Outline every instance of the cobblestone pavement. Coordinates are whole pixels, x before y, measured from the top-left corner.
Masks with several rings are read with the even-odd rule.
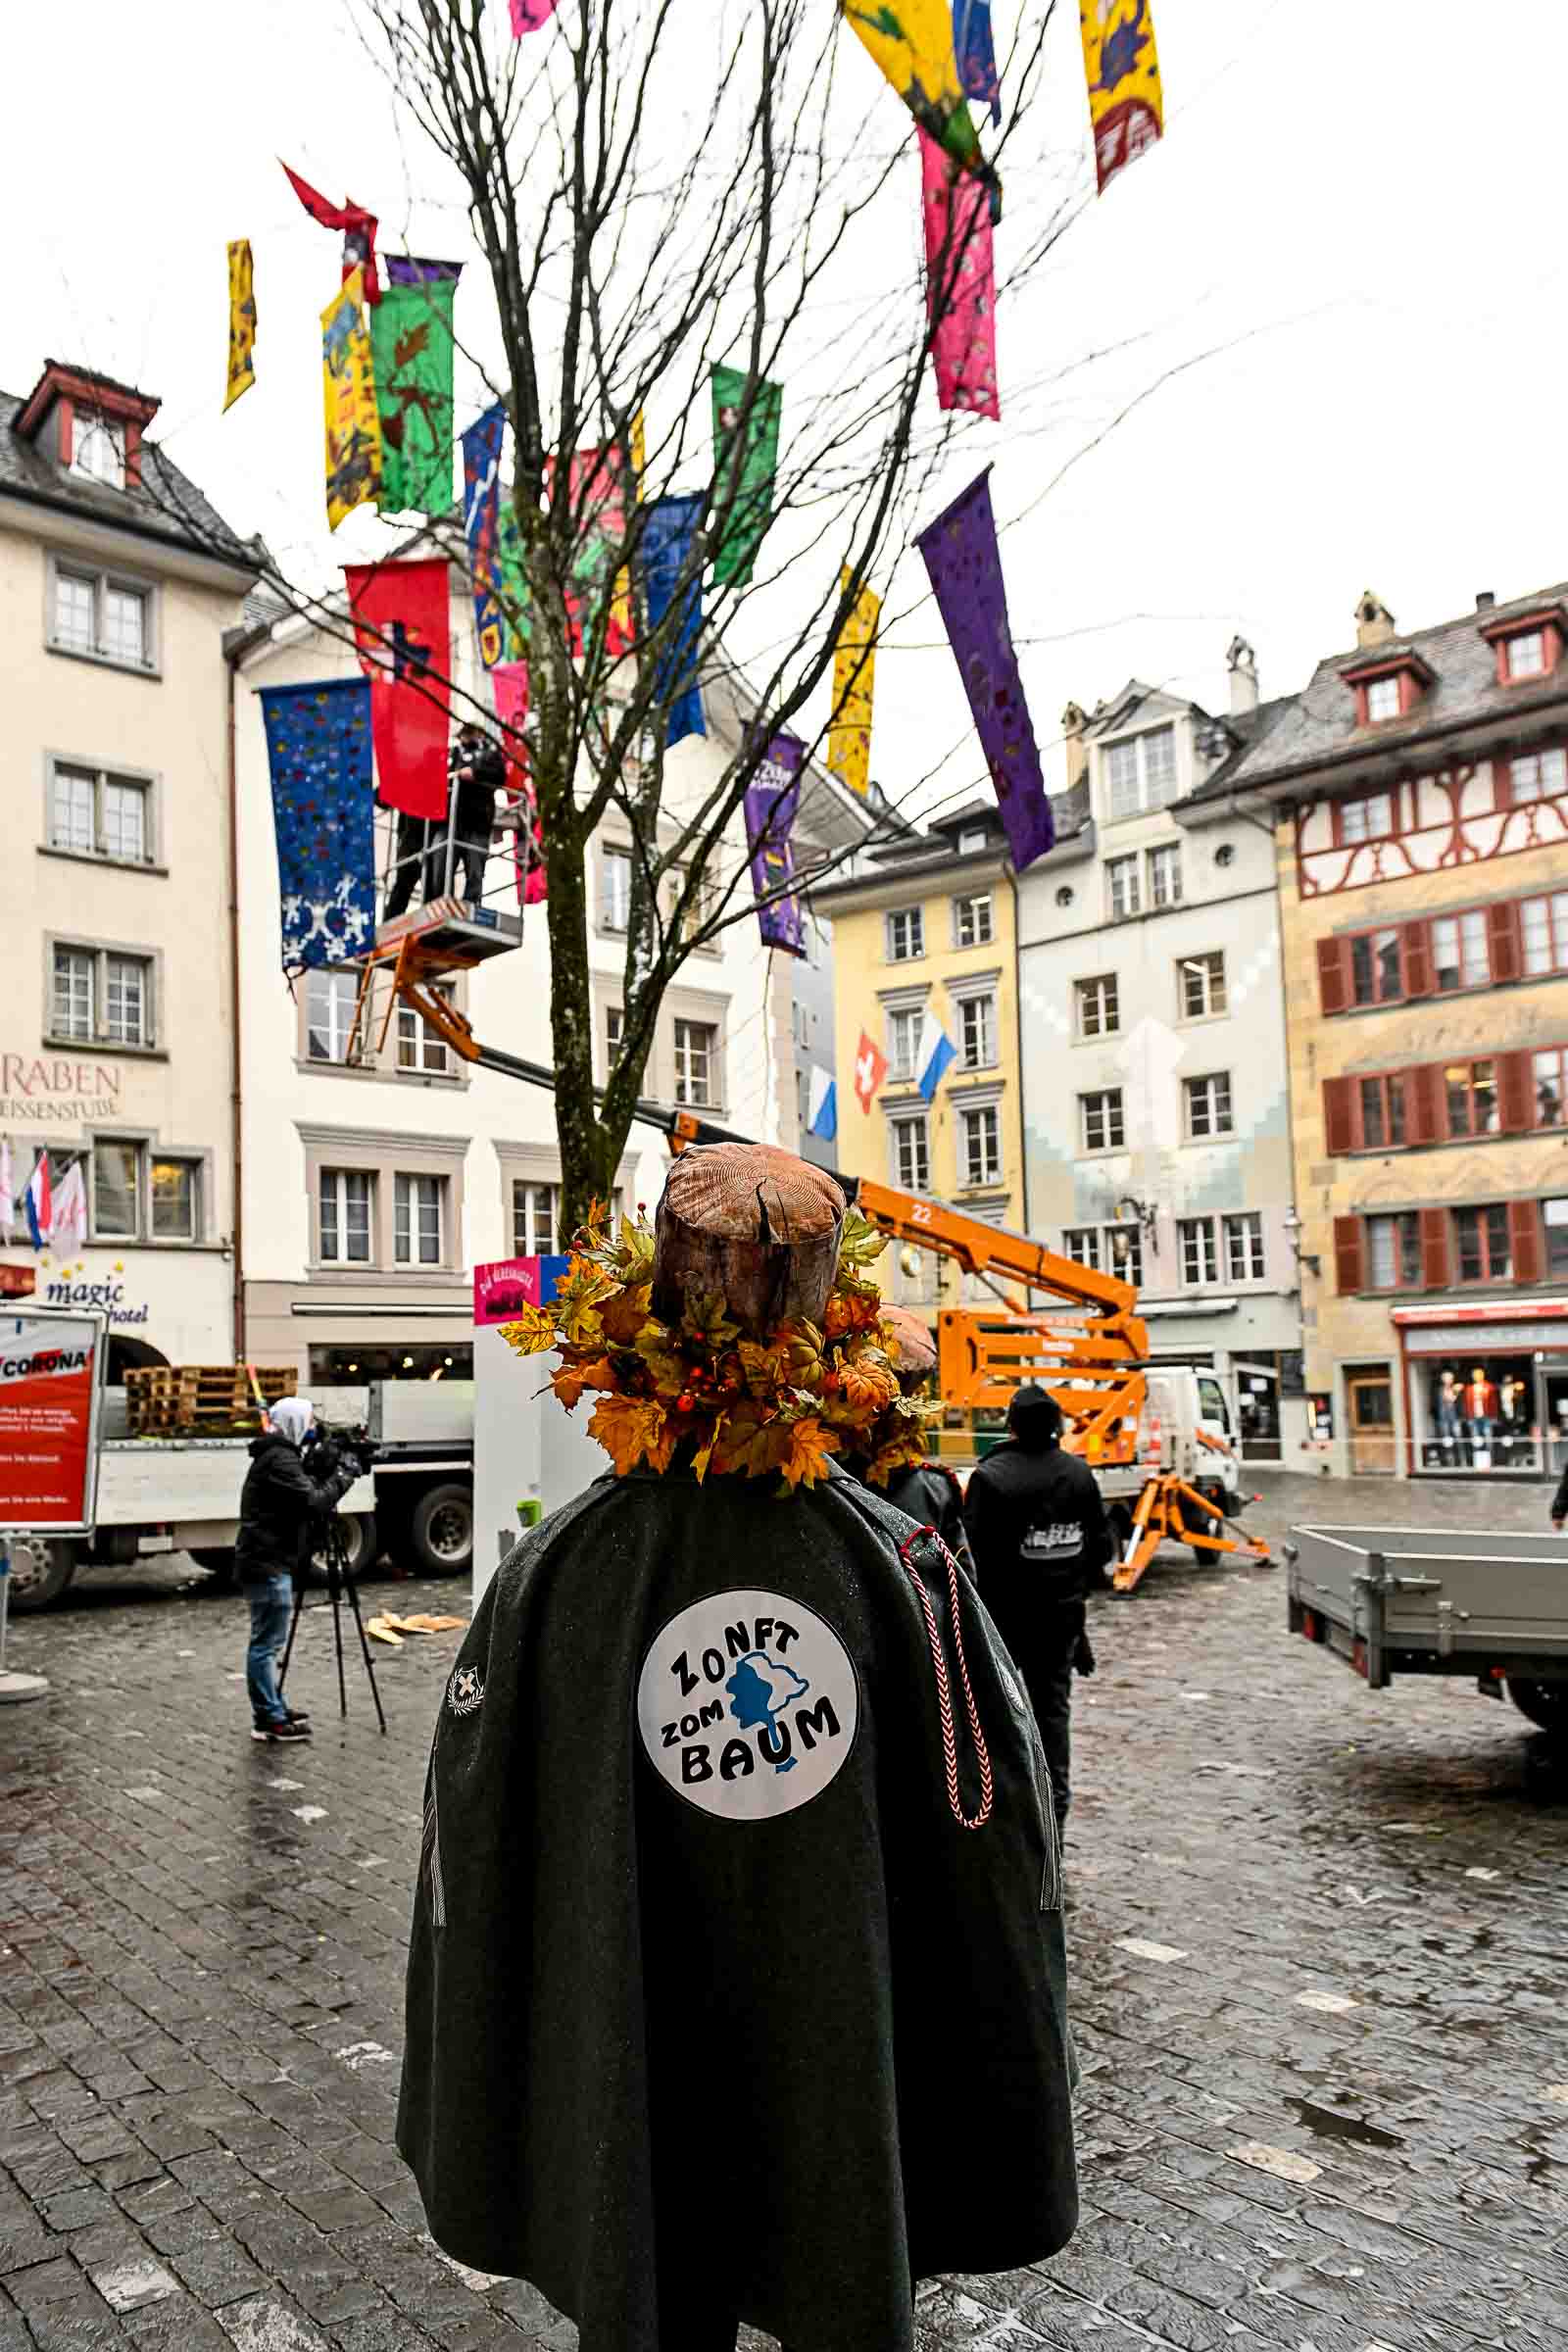
[[[1369,1692],[1336,1661],[1285,1637],[1282,1572],[1249,1565],[1200,1571],[1167,1553],[1134,1597],[1096,1604],[1100,1675],[1080,1689],[1071,1862],[1074,1992],[1086,2069],[1080,2119],[1085,2220],[1073,2247],[1053,2263],[1005,2277],[933,2281],[920,2300],[921,2346],[1205,2352],[1540,2352],[1568,2343],[1568,2036],[1563,2034],[1568,1773],[1519,1715],[1458,1682]],[[427,1735],[457,1635],[377,1655],[392,1736],[380,1741],[359,1666],[351,1661],[350,1721],[337,1726],[329,1617],[309,1614],[297,1683],[318,1725],[313,1747],[270,1751],[247,1740],[239,1604],[165,1571],[150,1585],[96,1586],[17,1629],[16,1660],[53,1678],[47,1704],[0,1712],[0,2352],[126,2344],[249,2352],[467,2352],[530,2342],[568,2352],[573,2333],[527,2285],[462,2273],[433,2250],[392,2144],[403,1953]],[[1543,1490],[1338,1488],[1275,1478],[1254,1520],[1272,1537],[1291,1519],[1541,1525]],[[453,1587],[374,1588],[399,1608],[451,1605]]]

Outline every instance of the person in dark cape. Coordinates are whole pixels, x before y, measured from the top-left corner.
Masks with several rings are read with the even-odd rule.
[[[690,1150],[672,1167],[656,1225],[585,1230],[558,1298],[508,1330],[517,1351],[559,1350],[551,1385],[564,1403],[597,1393],[591,1425],[614,1469],[524,1537],[488,1587],[443,1696],[431,1751],[410,1956],[398,2143],[418,2180],[435,2242],[466,2265],[527,2278],[578,2325],[581,2352],[732,2352],[743,2319],[797,2352],[911,2352],[914,2281],[934,2273],[1010,2270],[1059,2251],[1077,2220],[1059,1853],[1043,1751],[1021,1682],[976,1595],[940,1544],[834,1461],[899,1396],[865,1265],[880,1244],[824,1172],[761,1147]]]
[[[972,1579],[973,1563],[963,1517],[963,1491],[956,1474],[945,1464],[925,1454],[923,1438],[920,1457],[900,1462],[896,1468],[877,1470],[865,1452],[858,1449],[846,1459],[846,1467],[864,1482],[876,1485],[892,1504],[921,1525],[933,1526]],[[884,1304],[880,1316],[890,1361],[904,1396],[918,1400],[927,1396],[937,1368],[937,1346],[927,1326],[909,1308]]]

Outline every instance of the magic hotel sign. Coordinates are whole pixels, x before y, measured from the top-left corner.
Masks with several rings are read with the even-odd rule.
[[[122,1070],[118,1064],[61,1056],[36,1058],[8,1051],[0,1055],[0,1128],[36,1124],[75,1124],[119,1116]]]

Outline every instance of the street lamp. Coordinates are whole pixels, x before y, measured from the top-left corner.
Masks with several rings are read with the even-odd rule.
[[[1299,1237],[1303,1229],[1303,1223],[1294,1203],[1287,1212],[1283,1221],[1286,1235],[1298,1263],[1314,1277],[1319,1277],[1321,1273],[1321,1261],[1317,1254],[1305,1252],[1301,1250]]]
[[[1114,1227],[1136,1222],[1152,1254],[1157,1254],[1157,1204],[1145,1202],[1131,1195],[1118,1198],[1113,1206],[1114,1223],[1111,1234],[1111,1249],[1119,1263],[1124,1262],[1129,1252],[1131,1236],[1125,1231],[1117,1232]]]

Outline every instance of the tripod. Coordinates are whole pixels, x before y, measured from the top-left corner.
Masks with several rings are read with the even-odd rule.
[[[341,1595],[346,1591],[360,1638],[361,1650],[382,1737],[387,1730],[353,1574],[348,1565],[348,1554],[338,1515],[335,1511],[318,1522],[321,1536],[317,1554],[324,1563],[333,1620],[341,1718],[347,1720],[347,1706],[343,1637],[341,1619]],[[281,1695],[304,1604],[305,1589],[302,1577],[296,1579],[292,1621],[276,1683]]]

